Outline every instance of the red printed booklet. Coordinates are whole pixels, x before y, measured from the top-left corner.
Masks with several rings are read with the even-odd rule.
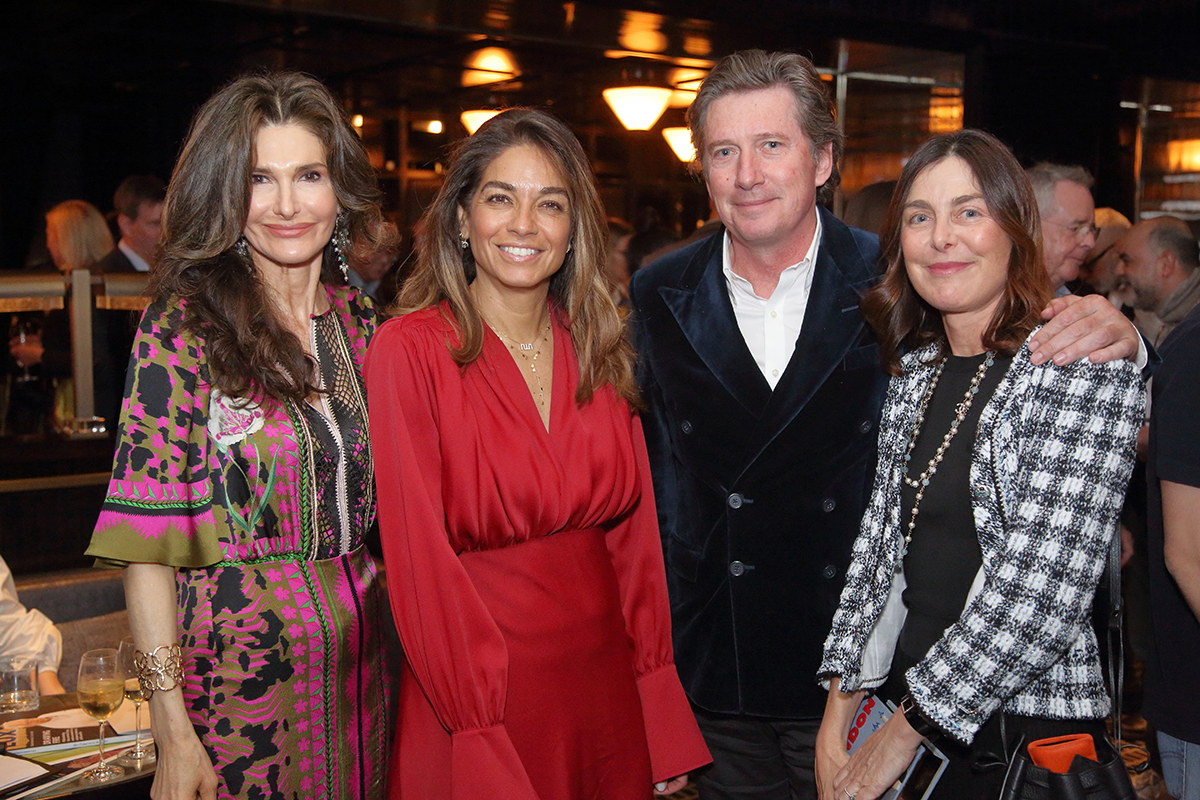
[[[927,739],[923,739],[914,759],[904,774],[881,796],[879,800],[927,800],[940,779],[948,762],[948,758]],[[852,754],[873,733],[885,724],[895,710],[894,705],[869,693],[862,701],[847,737],[847,750]]]

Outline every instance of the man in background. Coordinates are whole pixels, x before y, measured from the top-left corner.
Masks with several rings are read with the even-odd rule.
[[[136,175],[125,178],[114,193],[113,204],[121,237],[112,252],[98,263],[99,269],[108,273],[131,272],[149,272],[157,256],[160,241],[162,213],[167,186],[158,178],[151,175]]]
[[[1086,169],[1080,166],[1040,162],[1026,171],[1036,194],[1042,225],[1044,262],[1057,298],[1069,294],[1066,284],[1078,276],[1080,268],[1095,244],[1094,203],[1090,190],[1095,181]]]
[[[1200,257],[1197,242],[1186,223],[1172,216],[1162,216],[1139,222],[1131,228],[1117,244],[1118,262],[1115,269],[1117,277],[1127,282],[1134,296],[1134,308],[1154,314],[1163,324],[1154,341],[1156,346],[1164,341],[1169,334],[1200,301]]]

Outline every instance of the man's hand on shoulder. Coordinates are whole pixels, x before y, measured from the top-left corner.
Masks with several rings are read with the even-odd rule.
[[[1125,358],[1133,360],[1137,355],[1142,340],[1132,323],[1102,295],[1080,297],[1071,295],[1054,299],[1043,312],[1043,317],[1049,320],[1031,341],[1031,363],[1038,365],[1052,360],[1055,364],[1064,365],[1085,357],[1095,364]]]

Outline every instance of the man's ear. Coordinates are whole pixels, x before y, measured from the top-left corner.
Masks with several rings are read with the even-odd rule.
[[[819,187],[825,184],[832,175],[833,167],[832,142],[829,142],[817,152],[816,166],[815,185]]]

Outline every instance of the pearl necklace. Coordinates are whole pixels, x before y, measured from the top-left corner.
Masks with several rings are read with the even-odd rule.
[[[545,407],[544,387],[541,376],[536,369],[536,362],[547,339],[551,326],[551,319],[548,314],[546,320],[539,336],[531,342],[525,343],[516,341],[502,332],[484,318],[485,324],[501,339],[505,341],[510,350],[518,354],[528,366],[536,381],[538,397],[537,402],[540,409]],[[525,354],[529,351],[534,350],[535,343],[537,347],[531,358]],[[518,349],[512,350],[515,345]]]
[[[912,539],[921,502],[930,479],[934,475],[958,429],[964,420],[970,408],[989,367],[994,363],[995,351],[989,351],[971,381],[962,399],[957,406],[954,420],[924,471],[915,479],[908,477],[908,471],[914,447],[924,422],[929,403],[948,359],[944,357],[938,367],[923,397],[904,458],[904,470],[902,477],[905,484],[917,490],[900,554],[901,560],[906,556]]]

